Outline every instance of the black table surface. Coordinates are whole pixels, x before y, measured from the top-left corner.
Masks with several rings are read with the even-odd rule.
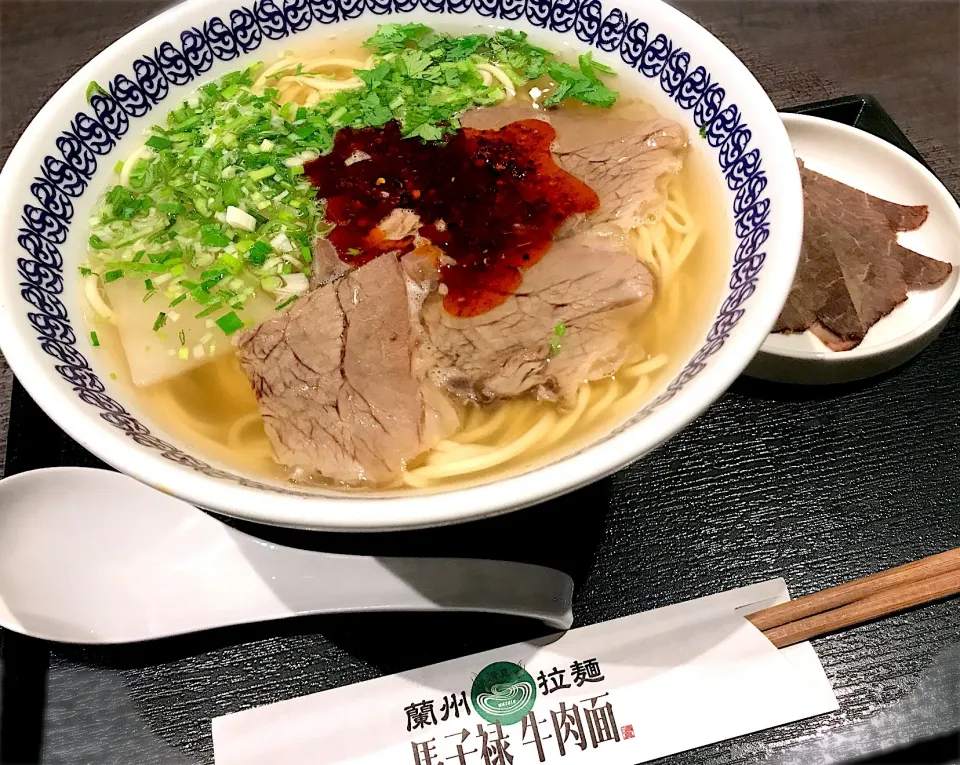
[[[741,379],[700,419],[649,457],[582,491],[514,515],[457,528],[376,536],[328,535],[242,527],[289,544],[342,551],[424,555],[499,555],[557,566],[575,576],[577,627],[782,575],[796,596],[959,545],[960,318],[954,318],[931,348],[904,369],[860,385],[800,390]],[[528,622],[487,616],[357,615],[306,619],[114,648],[63,647],[0,631],[0,762],[182,764],[211,763],[211,717],[538,636],[542,629]],[[840,711],[668,758],[667,763],[747,763],[767,756],[788,763],[833,762],[912,744],[912,750],[875,761],[947,761],[960,719],[959,600],[938,603],[814,642],[840,702]],[[20,390],[14,393],[6,473],[52,464],[98,464],[59,432]],[[112,3],[33,3],[28,14],[73,13],[80,36],[65,44],[65,58],[51,87],[82,63],[86,50],[103,44],[90,18],[102,20],[114,38],[159,5],[118,0]],[[823,80],[745,56],[781,106],[839,93]],[[957,155],[934,138],[917,144],[942,177]],[[713,28],[737,49],[728,16],[717,13]],[[940,28],[955,39],[957,14],[945,13]],[[687,9],[695,15],[733,5],[707,2]],[[803,4],[782,4],[799,24],[806,17]],[[768,18],[770,4],[752,3],[755,19]],[[955,120],[956,106],[929,105]],[[53,52],[32,54],[41,71]],[[16,23],[32,29],[24,3]]]

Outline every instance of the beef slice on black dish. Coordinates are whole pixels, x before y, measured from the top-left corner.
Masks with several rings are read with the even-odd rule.
[[[848,350],[860,344],[869,328],[906,300],[908,290],[935,286],[943,282],[953,270],[951,264],[926,257],[900,246],[896,239],[897,232],[915,230],[927,219],[927,206],[904,206],[877,198],[808,169],[798,159],[802,179],[805,210],[803,244],[793,287],[773,332],[801,332],[809,329],[833,351]]]

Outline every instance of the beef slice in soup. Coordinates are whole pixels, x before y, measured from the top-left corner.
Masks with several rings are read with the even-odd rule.
[[[659,116],[649,106],[638,104],[620,109],[621,116],[598,119],[595,113],[572,108],[552,111],[534,111],[524,106],[488,108],[468,112],[462,119],[463,126],[484,129],[498,128],[515,120],[534,117],[550,123],[557,133],[553,153],[559,167],[593,188],[600,198],[599,209],[586,216],[576,216],[563,227],[559,236],[590,227],[613,222],[626,231],[642,223],[651,215],[659,211],[666,200],[666,187],[669,180],[681,170],[687,141],[686,131],[680,124]]]
[[[312,249],[312,258],[310,282],[311,289],[335,282],[351,271],[354,267],[340,259],[334,246],[325,238],[318,238]]]
[[[904,206],[880,199],[808,169],[800,162],[805,207],[803,245],[793,286],[773,332],[801,332],[809,329],[833,351],[848,350],[860,344],[869,328],[908,298],[908,290],[934,286],[943,282],[952,271],[951,264],[923,256],[899,245],[896,239],[896,232],[915,230],[927,219],[927,206]]]
[[[562,120],[558,125],[558,143],[555,152],[558,164],[568,172],[586,182],[600,197],[600,208],[585,219],[590,226],[614,222],[625,231],[643,223],[660,209],[665,201],[667,182],[682,169],[681,151],[686,147],[686,135],[682,126],[669,120],[658,118],[620,126],[623,134],[587,140],[587,126],[574,123],[567,127]]]
[[[541,261],[526,271],[518,289],[506,302],[479,316],[459,319],[445,311],[440,299],[429,298],[422,311],[432,378],[460,396],[481,402],[533,392],[541,399],[571,401],[581,383],[608,376],[621,366],[634,342],[627,335],[629,323],[648,307],[654,295],[653,279],[645,267],[626,249],[621,236],[590,233],[559,240]],[[559,352],[551,348],[559,326],[563,326]]]
[[[623,233],[663,208],[667,181],[680,170],[687,137],[682,127],[642,107],[624,117],[598,119],[593,115],[571,111],[533,112],[527,107],[503,107],[470,111],[462,120],[464,127],[496,129],[515,120],[533,117],[549,122],[557,132],[553,153],[559,166],[591,187],[599,197],[599,206],[592,214],[574,216],[558,230],[555,241],[541,261],[524,271],[519,288],[506,302],[480,316],[457,318],[446,312],[439,300],[429,300],[423,309],[423,323],[433,361],[432,377],[462,398],[484,401],[533,393],[539,398],[571,403],[580,384],[612,375],[623,363],[636,341],[628,336],[630,324],[651,306],[655,291],[654,278],[626,244]],[[559,351],[553,348],[558,326],[563,328]]]
[[[383,481],[400,470],[404,464],[458,426],[449,401],[415,376],[412,358],[417,341],[416,304],[412,305],[407,282],[396,257],[381,257],[302,297],[288,310],[237,339],[238,358],[258,398],[267,433],[282,464],[344,482]]]

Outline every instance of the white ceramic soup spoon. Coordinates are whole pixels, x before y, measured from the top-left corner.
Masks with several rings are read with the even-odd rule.
[[[119,473],[83,468],[52,468],[15,475],[0,482],[0,625],[23,634],[68,643],[119,643],[146,640],[218,627],[310,614],[373,611],[474,611],[526,616],[565,631],[572,624],[572,578],[559,571],[529,564],[486,560],[370,557],[312,552],[270,543],[237,531],[184,502]]]

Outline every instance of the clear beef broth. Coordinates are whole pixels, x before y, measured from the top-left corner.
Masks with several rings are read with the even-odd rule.
[[[519,456],[495,467],[432,479],[414,489],[437,490],[494,480],[558,458],[617,425],[657,393],[676,372],[703,333],[717,305],[727,259],[728,233],[720,204],[720,190],[710,176],[694,135],[680,171],[670,182],[671,198],[679,198],[700,232],[695,244],[664,288],[659,285],[652,307],[637,318],[628,316],[630,344],[624,367],[664,355],[667,362],[648,374],[644,391],[629,377],[617,374],[586,384],[582,398],[557,402],[538,400],[533,394],[485,404],[470,403],[451,396],[463,429],[477,436],[466,446],[478,455],[499,447],[552,412],[561,424],[565,412],[587,400],[585,415],[559,435],[553,432]],[[142,388],[131,385],[118,343],[101,328],[101,343],[120,382],[131,388],[145,415],[188,451],[234,470],[260,478],[292,480],[288,468],[277,463],[249,382],[232,353],[162,383]],[[398,479],[373,484],[347,485],[299,470],[295,480],[302,485],[353,492],[384,492],[411,491],[411,486]],[[602,113],[603,121],[631,120],[654,111],[634,94],[623,93],[620,103]],[[510,109],[510,118],[526,109],[536,117],[532,100],[520,93],[511,106],[492,107],[485,111],[492,117],[498,109]],[[413,471],[431,462],[431,451],[410,461],[406,469]],[[587,125],[593,109],[563,106]],[[560,346],[567,340],[561,335],[550,341]]]

